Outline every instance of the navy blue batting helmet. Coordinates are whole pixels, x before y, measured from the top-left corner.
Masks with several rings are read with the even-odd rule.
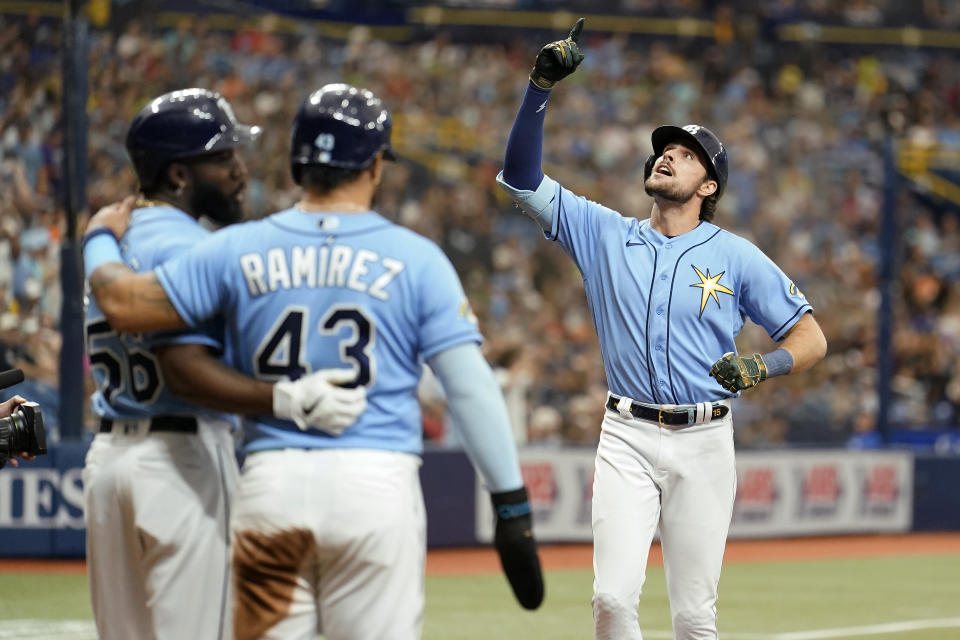
[[[682,127],[670,125],[661,126],[655,129],[652,134],[652,144],[654,153],[646,162],[645,169],[644,182],[649,178],[657,158],[661,156],[665,147],[672,142],[685,142],[702,151],[707,160],[708,168],[708,175],[718,183],[716,194],[718,198],[723,194],[728,178],[728,165],[727,154],[724,146],[717,136],[707,128],[697,124],[690,124]]]
[[[203,89],[193,88],[166,93],[152,100],[139,111],[133,119],[127,134],[126,147],[143,189],[153,188],[163,169],[173,161],[234,148],[248,143],[259,135],[260,127],[239,124],[229,103],[218,93]]]
[[[301,105],[292,126],[291,139],[291,166],[294,179],[299,184],[299,167],[309,165],[321,165],[347,169],[362,169],[369,166],[378,152],[382,150],[386,159],[393,160],[395,156],[390,145],[391,117],[381,100],[368,90],[345,84],[328,84],[308,96]]]

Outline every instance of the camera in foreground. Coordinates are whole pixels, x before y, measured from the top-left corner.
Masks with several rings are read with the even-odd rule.
[[[5,464],[7,460],[16,454],[25,453],[35,456],[47,453],[46,436],[43,423],[42,413],[37,402],[27,402],[19,405],[15,411],[8,417],[0,419],[0,469]]]

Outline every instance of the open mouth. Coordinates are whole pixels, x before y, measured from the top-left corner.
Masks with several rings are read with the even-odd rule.
[[[656,173],[667,176],[672,176],[672,172],[667,164],[660,164],[656,169]]]

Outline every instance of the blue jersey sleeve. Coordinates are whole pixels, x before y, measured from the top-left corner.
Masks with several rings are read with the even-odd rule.
[[[741,292],[741,304],[746,314],[755,322],[764,328],[773,340],[780,341],[806,311],[812,311],[812,307],[803,294],[775,263],[761,251],[751,245],[753,250],[751,258],[746,262],[745,275]]]
[[[195,246],[209,236],[209,232],[184,213],[166,208],[152,208],[138,211],[135,215],[132,237],[127,247],[127,259],[138,271],[151,269],[188,252]],[[144,334],[144,340],[151,348],[173,344],[203,344],[219,351],[223,349],[222,339],[223,333],[222,323],[208,322],[192,331],[173,331]]]
[[[477,322],[453,266],[439,248],[434,246],[434,255],[421,267],[425,270],[417,280],[420,288],[419,331],[420,352],[423,358],[427,359],[436,354],[455,345],[469,342],[482,343],[482,338],[477,327]]]
[[[602,229],[614,220],[619,220],[622,216],[615,211],[575,194],[557,183],[557,192],[554,201],[554,212],[552,229],[544,234],[549,239],[557,241],[571,257],[577,265],[581,273],[586,277],[599,253]]]
[[[210,235],[190,250],[156,268],[156,274],[170,301],[181,317],[189,325],[195,327],[214,317],[225,303],[229,290],[225,278],[232,260],[229,241],[232,229],[227,229]]]

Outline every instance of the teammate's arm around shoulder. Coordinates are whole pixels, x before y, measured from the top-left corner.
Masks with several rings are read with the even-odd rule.
[[[444,389],[452,419],[468,455],[490,491],[496,518],[494,545],[499,555],[502,567],[520,604],[527,609],[537,609],[544,598],[543,579],[535,540],[533,536],[531,510],[520,472],[516,449],[504,399],[490,367],[475,343],[463,343],[446,349],[431,357],[428,362]]]
[[[120,252],[119,241],[126,232],[136,200],[131,197],[103,208],[90,219],[82,245],[86,276],[90,287],[90,293],[114,330],[125,332],[183,328],[187,326],[170,303],[154,272],[137,274],[124,263]]]

